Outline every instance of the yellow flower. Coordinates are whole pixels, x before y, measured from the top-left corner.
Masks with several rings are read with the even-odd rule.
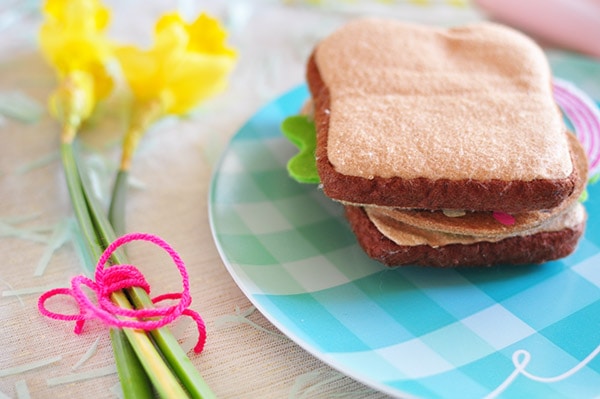
[[[155,43],[151,49],[144,51],[131,46],[120,47],[116,53],[127,81],[136,100],[140,105],[158,101],[163,114],[181,115],[190,111],[202,101],[222,91],[226,86],[227,78],[235,63],[236,52],[225,44],[226,33],[217,20],[205,14],[201,14],[193,23],[188,24],[176,13],[164,15],[157,23],[155,29]]]
[[[73,71],[65,76],[61,81],[58,87],[51,95],[49,99],[49,107],[51,114],[63,123],[63,133],[62,138],[64,142],[69,142],[75,137],[77,130],[81,125],[92,113],[95,103],[94,96],[93,81],[88,73],[77,71]]]
[[[57,90],[50,97],[50,112],[72,130],[78,129],[81,122],[89,117],[97,101],[107,96],[112,91],[113,81],[106,68],[112,49],[111,45],[104,35],[104,31],[108,23],[110,15],[108,9],[102,6],[98,0],[47,0],[43,9],[45,20],[39,31],[39,42],[42,53],[48,62],[55,70],[60,82]]]

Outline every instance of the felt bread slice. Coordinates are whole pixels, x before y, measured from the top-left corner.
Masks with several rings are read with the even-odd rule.
[[[501,237],[483,237],[451,234],[419,228],[401,223],[396,220],[377,217],[371,218],[363,207],[345,206],[346,216],[361,246],[369,256],[389,266],[416,265],[442,267],[487,266],[502,264],[536,264],[565,257],[573,252],[584,230],[586,215],[583,206],[579,203],[575,203],[564,212],[531,230]]]
[[[573,165],[564,123],[552,96],[550,68],[542,51],[530,38],[508,28],[489,23],[482,23],[450,29],[418,26],[391,20],[361,19],[345,25],[318,44],[308,63],[307,79],[314,103],[317,138],[316,158],[319,175],[325,194],[340,202],[407,208],[500,211],[511,213],[553,208],[573,193],[578,177]]]

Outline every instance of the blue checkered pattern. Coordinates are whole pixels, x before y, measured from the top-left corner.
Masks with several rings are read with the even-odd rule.
[[[216,241],[229,271],[254,304],[280,329],[308,351],[352,377],[392,395],[429,398],[531,397],[586,398],[600,395],[600,355],[585,360],[600,344],[600,184],[589,188],[590,198],[586,204],[589,214],[588,228],[576,252],[566,259],[535,266],[445,270],[415,267],[387,268],[367,257],[359,247],[342,214],[342,208],[322,194],[316,185],[300,185],[288,177],[285,165],[296,149],[280,135],[279,125],[286,116],[296,113],[308,95],[303,85],[264,108],[242,128],[230,144],[214,177],[211,189],[210,214]],[[523,369],[532,376],[515,375],[514,353],[520,350],[528,351],[530,359]]]

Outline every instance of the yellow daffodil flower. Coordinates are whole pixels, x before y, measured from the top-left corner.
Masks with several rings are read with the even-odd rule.
[[[181,115],[187,113],[202,101],[219,92],[225,87],[228,75],[233,68],[236,57],[235,51],[225,45],[226,33],[217,20],[205,14],[201,14],[193,23],[187,24],[177,13],[164,15],[156,24],[154,47],[147,51],[128,46],[119,48],[116,53],[127,81],[137,101],[143,103],[159,100],[165,114]]]
[[[93,259],[99,259],[106,245],[117,239],[117,232],[124,233],[111,214],[110,220],[92,193],[90,182],[83,163],[78,162],[74,140],[81,125],[91,114],[97,102],[109,94],[114,83],[107,69],[115,47],[103,36],[111,14],[98,0],[47,0],[43,7],[44,21],[39,32],[40,51],[55,71],[59,81],[58,87],[50,96],[50,113],[62,122],[60,153],[69,194],[82,237],[85,264],[93,269]],[[162,398],[215,397],[168,329],[162,328],[151,331],[152,339],[144,331],[127,328],[111,330],[111,339],[124,398],[150,398],[157,394]],[[169,95],[169,90],[159,90],[161,100],[143,106],[132,126],[145,127],[164,109],[174,112],[186,108],[193,100],[188,92],[180,94],[183,90],[171,81],[170,90],[178,95]],[[133,286],[128,292],[121,290],[111,294],[111,300],[119,307],[127,309],[153,307],[152,301],[142,289]],[[173,32],[165,35],[160,34],[158,59],[167,53],[167,47],[179,40],[185,41],[187,31],[182,33],[179,28],[172,28],[169,19],[164,19],[157,32]],[[197,27],[208,35],[204,41],[194,42],[193,52],[223,52],[216,39],[223,33],[207,22],[208,30],[200,22]],[[151,58],[152,66],[164,72],[161,76],[171,74],[170,68],[180,77],[181,71],[176,64],[178,59],[185,61],[185,57],[174,57],[169,64],[161,65]],[[150,79],[156,77],[143,63],[134,67],[133,75],[140,73]],[[125,254],[113,254],[112,260],[119,264],[127,264]],[[212,67],[206,66],[197,73],[206,73],[209,81],[217,75],[210,73]],[[206,82],[203,87],[206,96],[215,92],[205,87]],[[124,210],[124,203],[117,201],[117,209]],[[183,62],[181,68],[189,68],[189,62]],[[172,98],[178,101],[161,101],[165,98]],[[152,85],[151,79],[143,83]]]
[[[122,161],[122,168],[127,169],[133,153],[140,138],[149,125],[161,116],[186,114],[206,99],[220,92],[225,88],[228,76],[234,66],[237,56],[235,51],[226,45],[226,33],[217,20],[205,14],[201,14],[193,23],[186,23],[178,13],[171,13],[160,18],[155,27],[155,39],[153,47],[148,50],[142,50],[132,46],[119,47],[115,52],[135,100],[132,126],[125,139]]]
[[[111,54],[112,48],[104,33],[110,17],[109,11],[97,0],[49,0],[44,4],[43,11],[45,19],[39,31],[39,42],[42,53],[48,62],[54,69],[59,80],[59,86],[50,98],[50,112],[64,124],[63,141],[70,141],[82,122],[90,116],[97,101],[107,96],[112,91],[113,81],[106,68],[106,64]]]

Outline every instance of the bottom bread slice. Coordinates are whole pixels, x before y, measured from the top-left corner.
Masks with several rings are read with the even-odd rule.
[[[574,251],[585,227],[585,216],[578,222],[562,229],[547,231],[538,231],[529,235],[515,235],[493,242],[483,240],[465,244],[450,244],[434,246],[424,244],[416,245],[402,245],[395,242],[383,234],[370,219],[363,207],[345,206],[346,216],[361,247],[372,258],[390,266],[415,265],[441,267],[460,267],[489,266],[501,264],[536,264],[565,257]]]

